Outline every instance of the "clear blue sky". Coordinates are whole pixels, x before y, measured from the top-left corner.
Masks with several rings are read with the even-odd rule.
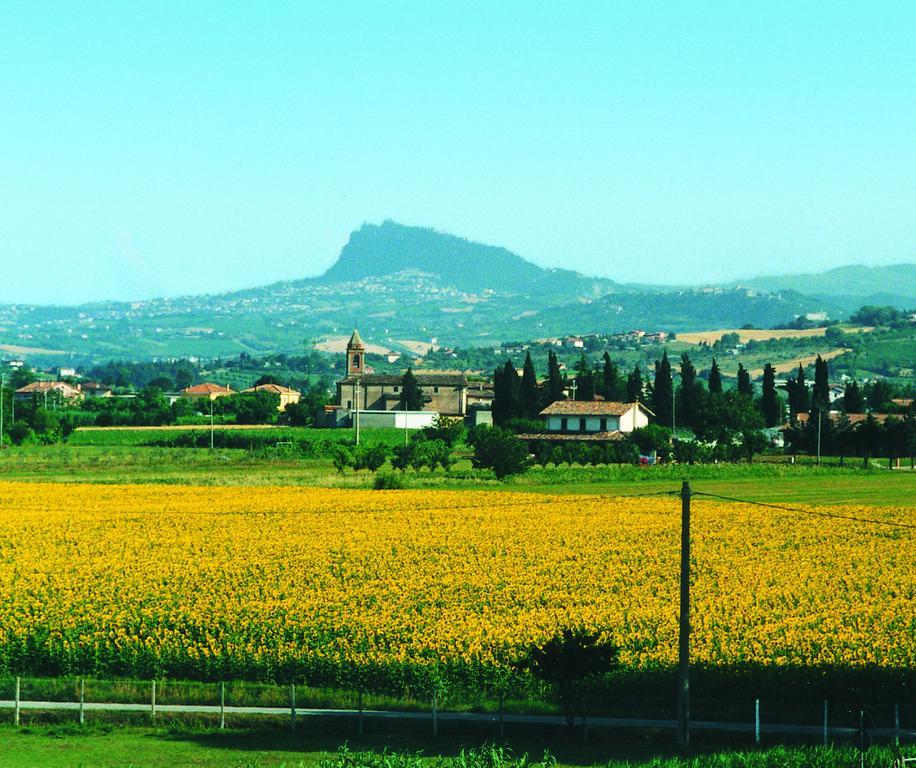
[[[117,2],[7,2],[0,7],[0,302],[60,302],[217,291],[318,274],[332,263],[352,228],[390,218],[508,247],[535,262],[628,281],[709,282],[769,272],[795,272],[850,263],[884,264],[916,261],[916,3],[676,3],[345,3]]]

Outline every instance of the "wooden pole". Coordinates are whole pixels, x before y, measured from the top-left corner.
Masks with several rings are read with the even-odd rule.
[[[828,745],[829,736],[828,721],[828,701],[826,698],[823,703],[823,742],[824,746]]]
[[[156,714],[156,680],[154,679],[152,680],[151,695],[151,719],[155,720]]]
[[[358,734],[362,737],[364,728],[363,721],[363,694],[361,689],[358,692]]]
[[[85,694],[85,689],[84,680],[83,678],[80,679],[79,696],[79,722],[82,726],[85,722],[84,704]]]
[[[689,743],[689,663],[690,655],[689,644],[690,622],[689,614],[690,602],[690,503],[691,495],[689,482],[685,480],[682,484],[681,494],[682,506],[681,531],[680,586],[679,654],[678,676],[677,727],[677,744],[685,748]]]
[[[296,727],[296,688],[295,684],[291,684],[291,719],[290,728],[294,731]]]
[[[20,677],[16,675],[15,682],[15,694],[14,717],[14,725],[18,727],[20,724]]]
[[[225,683],[221,681],[220,686],[220,729],[223,730],[225,729]]]
[[[437,692],[434,691],[432,699],[432,728],[433,736],[436,737],[438,736],[438,720],[437,703],[438,705],[437,697],[438,699]]]
[[[900,739],[900,708],[899,703],[895,703],[894,713],[895,733],[895,745],[899,747]]]
[[[504,693],[500,691],[499,700],[499,739],[502,741],[504,738]]]

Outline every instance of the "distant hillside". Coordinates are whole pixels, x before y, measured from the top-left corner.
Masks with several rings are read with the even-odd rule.
[[[790,287],[798,282],[844,289],[848,295],[850,286],[835,275],[823,284],[814,276],[772,278],[775,294],[760,288],[683,288],[622,285],[564,270],[542,268],[503,248],[475,243],[456,236],[388,221],[380,225],[367,224],[353,233],[338,260],[322,277],[284,282],[226,294],[187,296],[129,303],[107,302],[75,307],[0,306],[0,356],[20,355],[50,364],[126,359],[200,357],[303,351],[326,339],[348,335],[357,325],[365,341],[404,352],[437,344],[448,347],[494,346],[506,341],[588,333],[615,332],[636,328],[679,332],[754,325],[762,328],[789,321],[797,315],[822,310],[839,319],[866,300],[849,307],[828,295],[815,297]],[[845,273],[865,298],[876,295],[860,272]],[[907,287],[909,268],[899,268],[886,290],[897,291]]]
[[[418,272],[436,276],[442,283],[460,291],[479,293],[489,290],[498,292],[543,294],[582,293],[590,295],[609,291],[614,285],[612,281],[586,277],[569,270],[542,268],[501,247],[486,245],[431,229],[407,226],[386,220],[382,225],[366,224],[351,234],[337,261],[319,280],[324,283],[350,282],[372,277],[383,277],[402,272]]]
[[[891,266],[871,267],[856,265],[839,267],[820,273],[761,277],[740,281],[741,285],[769,292],[792,290],[811,296],[828,298],[848,308],[854,309],[865,303],[883,303],[905,308],[916,306],[916,264],[900,264]]]

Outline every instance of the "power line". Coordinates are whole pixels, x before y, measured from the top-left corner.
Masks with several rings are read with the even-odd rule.
[[[916,530],[916,525],[894,521],[887,521],[868,518],[861,518],[853,516],[814,510],[789,507],[781,505],[737,498],[707,492],[693,491],[691,495],[699,495],[739,503],[781,510],[801,514],[837,519],[841,519],[860,523],[910,529]]]

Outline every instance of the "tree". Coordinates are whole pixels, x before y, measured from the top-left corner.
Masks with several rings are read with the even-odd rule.
[[[882,379],[878,379],[865,386],[865,396],[870,410],[878,412],[886,412],[890,409],[891,401],[894,396],[894,388],[890,383]]]
[[[665,426],[673,426],[673,383],[670,364],[667,355],[667,351],[665,351],[661,360],[655,363],[655,377],[653,390],[652,409],[655,414],[658,423]]]
[[[868,414],[867,418],[859,424],[855,431],[857,452],[863,459],[864,466],[868,467],[870,458],[874,455],[880,452],[881,436],[881,427],[875,418],[873,414]]]
[[[720,369],[715,358],[713,358],[708,380],[708,391],[712,394],[722,394],[722,382]]]
[[[815,362],[815,372],[814,383],[812,393],[812,405],[813,407],[826,413],[829,409],[829,375],[827,363],[819,354]]]
[[[846,385],[843,400],[843,406],[844,410],[847,414],[856,413],[863,413],[865,410],[865,401],[857,381],[853,380]]]
[[[648,455],[655,451],[659,454],[667,454],[671,444],[672,436],[672,432],[670,428],[657,424],[650,424],[645,427],[634,429],[630,435],[630,439],[637,447],[642,455]]]
[[[753,385],[748,371],[744,368],[743,364],[739,363],[737,375],[737,391],[741,394],[752,399],[754,392]]]
[[[776,390],[775,377],[775,368],[768,362],[764,367],[763,372],[762,394],[760,401],[760,410],[764,420],[765,426],[769,428],[777,426],[782,422],[783,414],[783,405]]]
[[[563,381],[557,356],[551,349],[548,354],[548,374],[547,389],[549,404],[557,401],[563,399]]]
[[[692,427],[699,405],[702,392],[697,377],[696,369],[687,354],[682,353],[680,367],[681,375],[681,380],[678,392],[679,419],[684,426]]]
[[[275,376],[269,374],[265,374],[260,377],[255,381],[253,387],[261,386],[267,384],[281,384]]]
[[[521,385],[521,400],[524,407],[524,412],[525,418],[533,419],[537,419],[540,413],[540,394],[538,388],[537,378],[530,352],[527,352],[524,364]]]
[[[579,628],[575,629],[566,628],[542,645],[530,648],[521,664],[535,676],[553,687],[557,693],[568,727],[573,729],[576,706],[581,706],[582,686],[591,678],[611,671],[618,665],[618,649],[612,642],[601,639],[600,635]]]
[[[474,451],[472,463],[475,468],[491,468],[498,479],[524,472],[529,467],[528,447],[509,430],[499,427],[489,427],[481,426],[470,431],[468,441]]]
[[[521,383],[516,369],[511,360],[507,360],[504,365],[494,371],[494,398],[492,408],[493,423],[500,426],[508,423],[511,419],[523,416],[524,412],[524,405],[520,402],[521,396]]]
[[[638,364],[637,364],[627,377],[626,384],[626,398],[627,402],[632,403],[636,402],[642,399],[643,395],[643,379]]]
[[[608,352],[605,352],[603,360],[602,381],[602,394],[606,400],[616,402],[623,401],[626,395],[626,383],[622,378],[618,367],[611,358]]]
[[[594,373],[588,360],[583,353],[575,367],[576,373],[576,385],[575,399],[581,401],[593,401],[595,397],[595,386]]]
[[[401,390],[399,398],[399,406],[401,410],[414,411],[422,410],[423,402],[423,398],[422,391],[417,380],[409,366],[402,379]]]
[[[799,364],[798,372],[795,378],[789,378],[787,381],[787,388],[790,414],[793,422],[798,413],[808,413],[810,404],[810,400],[808,388],[805,379],[805,373],[803,365]]]
[[[717,395],[710,395],[705,401],[697,416],[694,426],[694,431],[698,439],[709,442],[714,441],[721,445],[730,446],[740,442],[743,433],[761,429],[764,425],[762,417],[754,407],[751,400],[734,390]]]

